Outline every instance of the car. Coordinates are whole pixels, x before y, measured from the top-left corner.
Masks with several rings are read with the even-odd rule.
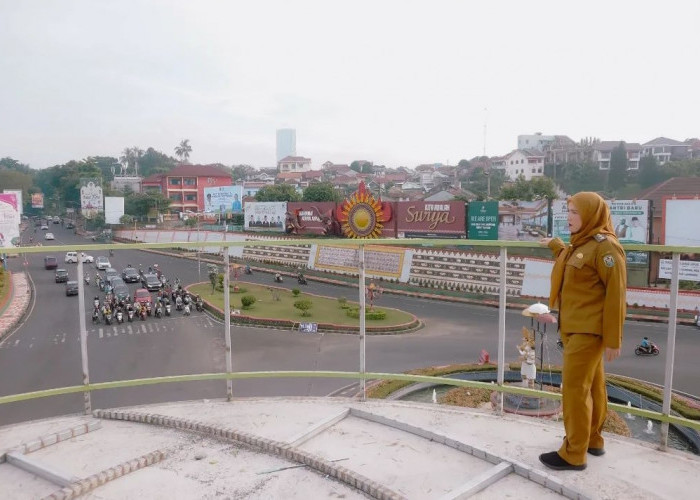
[[[66,269],[60,268],[55,270],[55,283],[59,283],[63,282],[64,283],[68,281],[68,272]]]
[[[150,274],[146,273],[141,278],[141,282],[144,288],[145,288],[149,291],[155,291],[159,290],[161,286],[161,282],[155,274]]]
[[[41,227],[39,228],[42,230],[46,230],[47,232],[49,228],[47,224],[46,223],[42,223]]]
[[[114,286],[113,291],[114,294],[118,301],[119,300],[130,301],[130,295],[128,287],[123,283],[120,278],[118,278],[120,282]]]
[[[49,232],[46,232],[44,238],[46,240],[54,240],[55,238],[53,233]]]
[[[51,256],[46,256],[44,259],[44,263],[45,269],[49,270],[52,269],[56,269],[57,267],[57,260],[55,257]]]
[[[54,224],[60,224],[61,221],[59,217],[55,217],[53,221]]]
[[[68,222],[65,226],[66,229],[74,229],[75,227],[74,223],[72,222]]]
[[[77,281],[67,281],[66,284],[65,293],[66,291],[66,296],[77,295],[78,295],[79,291],[79,285]]]
[[[152,298],[150,293],[146,288],[140,288],[135,291],[134,297],[134,301],[143,304],[152,303]]]
[[[105,271],[105,278],[107,281],[111,281],[111,279],[115,277],[119,277],[119,273],[114,268],[108,267]]]
[[[64,259],[66,263],[78,263],[78,252],[67,252]],[[93,263],[95,258],[81,251],[81,258],[83,263]]]
[[[131,283],[136,283],[140,281],[140,277],[138,272],[135,268],[131,267],[125,267],[122,272],[122,278],[124,282]]]
[[[105,256],[98,256],[95,260],[95,264],[97,269],[100,270],[105,270],[112,267],[111,266],[109,259]]]

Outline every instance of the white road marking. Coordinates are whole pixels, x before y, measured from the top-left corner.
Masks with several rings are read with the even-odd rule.
[[[146,327],[145,325],[141,325],[141,328],[143,333],[147,333]]]
[[[149,331],[152,333],[154,332],[153,325],[149,324],[148,327]]]
[[[103,328],[99,328],[99,338],[102,339],[103,337]]]
[[[33,343],[29,345],[29,349],[31,349],[33,347]]]
[[[133,334],[132,326],[130,324],[127,328],[128,330],[128,334],[131,335]]]
[[[19,344],[20,340],[19,338],[15,340],[14,345],[15,346],[17,346]]]

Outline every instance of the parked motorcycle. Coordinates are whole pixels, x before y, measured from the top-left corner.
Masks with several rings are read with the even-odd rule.
[[[639,356],[655,356],[659,354],[660,350],[656,344],[652,342],[649,343],[649,348],[642,347],[641,345],[637,345],[635,349],[635,354]]]

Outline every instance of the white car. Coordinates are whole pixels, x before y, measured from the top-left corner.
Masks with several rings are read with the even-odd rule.
[[[55,238],[53,233],[49,232],[46,232],[44,238],[46,240],[54,240]]]
[[[78,252],[67,252],[65,256],[65,263],[78,263]],[[94,261],[93,256],[85,254],[84,252],[81,252],[81,258],[83,263],[93,263]]]
[[[107,257],[103,256],[98,256],[96,260],[96,268],[99,270],[105,270],[111,267],[111,265]]]
[[[42,224],[40,228],[42,230],[47,230],[49,229],[47,224]]]

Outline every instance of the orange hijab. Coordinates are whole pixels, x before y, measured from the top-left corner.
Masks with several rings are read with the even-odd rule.
[[[580,192],[569,198],[568,202],[574,205],[579,212],[582,222],[581,229],[571,235],[570,244],[560,253],[555,262],[551,277],[551,285],[549,305],[552,310],[556,307],[562,287],[566,263],[574,250],[590,240],[597,234],[604,234],[612,241],[619,245],[611,220],[609,208],[604,199],[595,192]]]

